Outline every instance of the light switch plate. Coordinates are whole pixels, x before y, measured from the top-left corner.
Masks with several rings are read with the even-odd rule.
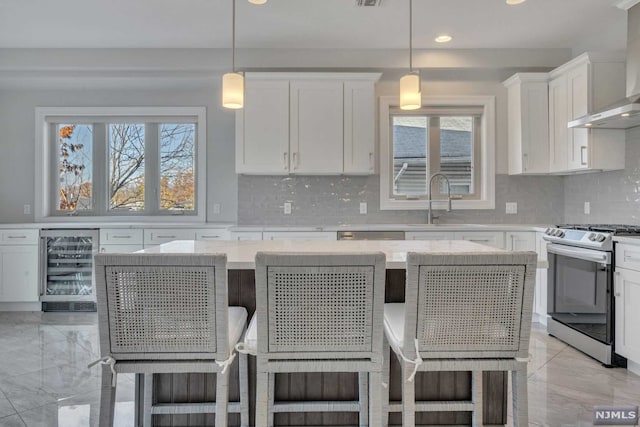
[[[590,213],[590,202],[584,202],[584,213],[585,215],[589,215]]]
[[[29,204],[25,204],[23,207],[23,212],[26,216],[27,215],[31,214],[31,205]]]
[[[216,214],[220,214],[221,209],[221,205],[219,203],[215,203],[213,206],[213,213]]]
[[[360,202],[359,209],[360,214],[367,214],[367,203],[365,202]]]
[[[285,202],[284,205],[284,214],[291,214],[291,210],[292,206],[290,202]]]
[[[506,202],[505,207],[505,213],[508,214],[517,214],[517,202]]]

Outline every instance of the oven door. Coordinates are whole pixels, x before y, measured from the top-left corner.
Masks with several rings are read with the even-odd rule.
[[[585,249],[563,245],[553,244],[548,244],[547,248],[549,260],[548,281],[548,314],[556,320],[598,340],[609,344],[612,339],[612,304],[611,297],[612,275],[611,256],[610,252]]]

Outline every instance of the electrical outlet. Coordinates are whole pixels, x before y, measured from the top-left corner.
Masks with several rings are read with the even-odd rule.
[[[585,215],[589,215],[590,213],[590,202],[584,202],[584,213]]]
[[[367,214],[367,203],[365,202],[360,202],[359,209],[360,214]]]
[[[26,216],[27,215],[31,214],[31,205],[29,204],[25,204],[23,207],[23,212]]]
[[[508,214],[517,214],[517,202],[507,202],[505,205],[505,213]]]
[[[221,205],[219,203],[215,203],[213,206],[213,213],[216,214],[220,214],[221,210]]]
[[[292,204],[289,202],[285,202],[284,205],[284,214],[291,214],[292,208]]]

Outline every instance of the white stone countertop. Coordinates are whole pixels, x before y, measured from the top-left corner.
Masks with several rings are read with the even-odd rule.
[[[407,252],[457,253],[493,253],[506,251],[468,241],[456,240],[426,241],[293,241],[200,241],[183,240],[171,242],[143,250],[144,253],[181,254],[197,254],[226,253],[228,269],[242,270],[255,268],[255,254],[261,251],[302,253],[306,252],[327,253],[347,253],[382,252],[386,255],[387,269],[404,269],[406,264]]]
[[[355,224],[304,226],[247,226],[230,223],[197,223],[179,222],[175,223],[165,222],[96,222],[74,221],[72,222],[18,223],[0,223],[0,229],[30,229],[63,228],[76,229],[91,228],[114,229],[159,228],[190,228],[213,229],[225,228],[231,231],[268,232],[280,232],[343,231],[466,231],[472,230],[479,231],[543,231],[550,225],[538,224],[400,224]]]
[[[638,245],[640,245],[640,236],[617,236],[613,235],[613,241],[616,242],[627,244]]]

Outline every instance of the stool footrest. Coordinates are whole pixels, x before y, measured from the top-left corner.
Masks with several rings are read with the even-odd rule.
[[[151,414],[185,414],[208,413],[216,413],[216,402],[206,402],[204,403],[170,403],[156,404],[151,407]],[[228,413],[241,413],[241,407],[239,402],[228,402]]]
[[[284,412],[360,412],[360,405],[358,401],[310,401],[308,402],[278,402],[273,405],[273,412],[277,413]]]
[[[469,401],[415,401],[415,410],[418,412],[445,412],[470,411],[474,411],[474,403]],[[402,402],[389,402],[389,412],[402,412]]]

